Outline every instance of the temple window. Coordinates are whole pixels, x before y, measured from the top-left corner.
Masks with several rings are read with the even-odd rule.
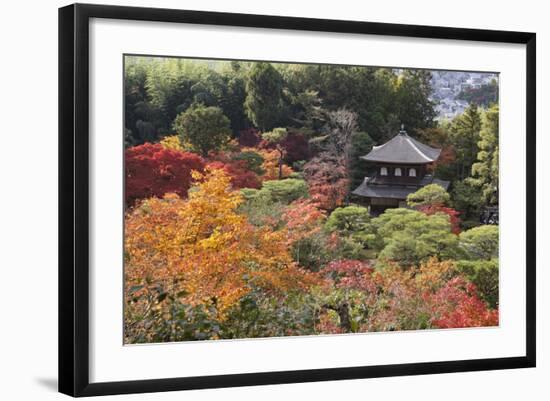
[[[381,167],[380,170],[380,175],[382,176],[386,176],[388,175],[388,171],[386,167]]]
[[[395,168],[394,175],[397,176],[402,176],[402,173],[401,168],[397,167],[399,168]]]
[[[415,168],[411,168],[409,171],[409,176],[412,177],[416,177],[416,170]]]

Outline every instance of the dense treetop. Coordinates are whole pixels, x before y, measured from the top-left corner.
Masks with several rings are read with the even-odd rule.
[[[277,126],[293,126],[305,132],[318,131],[323,127],[326,118],[322,110],[336,110],[346,108],[357,113],[358,130],[368,133],[376,141],[383,141],[396,133],[401,123],[412,128],[421,129],[434,126],[435,113],[430,99],[429,71],[406,71],[399,75],[387,68],[328,65],[315,65],[239,62],[220,62],[210,63],[205,61],[163,58],[132,57],[125,60],[125,123],[127,144],[132,145],[155,140],[171,132],[173,122],[177,115],[185,111],[196,103],[220,108],[229,120],[232,132],[236,135],[243,129],[254,126],[266,132]]]

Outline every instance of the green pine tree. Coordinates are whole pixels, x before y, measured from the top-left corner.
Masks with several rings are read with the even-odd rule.
[[[268,131],[279,125],[284,119],[283,80],[279,72],[269,63],[260,62],[254,64],[250,71],[246,85],[246,91],[245,110],[248,117],[261,131]]]

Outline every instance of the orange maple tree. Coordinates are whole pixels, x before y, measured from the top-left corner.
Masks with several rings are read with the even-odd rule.
[[[286,248],[286,234],[285,230],[274,231],[267,227],[257,228],[248,223],[245,216],[238,214],[236,210],[243,200],[240,193],[231,189],[230,178],[223,170],[207,168],[205,174],[192,172],[196,184],[189,192],[189,198],[185,200],[174,194],[165,195],[163,199],[153,198],[145,201],[126,216],[126,239],[125,243],[126,259],[125,270],[127,287],[143,286],[142,292],[153,286],[162,286],[163,290],[186,304],[213,307],[216,319],[223,320],[226,313],[242,297],[256,287],[270,294],[284,293],[293,289],[305,289],[317,281],[314,275],[298,268],[292,260]]]
[[[322,229],[322,224],[326,219],[326,213],[320,209],[318,204],[314,200],[301,198],[294,201],[285,209],[283,216],[283,220],[286,224],[286,228],[288,233],[287,239],[289,245],[299,240],[312,235],[318,232]]]

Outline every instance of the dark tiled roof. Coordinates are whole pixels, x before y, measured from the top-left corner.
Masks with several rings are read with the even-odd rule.
[[[369,184],[374,185],[401,185],[408,186],[406,185],[420,186],[422,181],[422,177],[413,177],[406,175],[399,176],[391,175],[382,176],[380,175],[376,175],[369,178]]]
[[[404,200],[410,194],[429,184],[437,184],[441,186],[446,190],[449,188],[449,181],[445,181],[433,178],[431,175],[427,175],[415,185],[380,185],[372,184],[368,176],[352,193],[352,194],[364,197],[385,198],[400,199]]]
[[[393,186],[387,185],[378,185],[368,186],[366,182],[363,182],[360,186],[353,191],[352,194],[365,197],[381,198],[404,199],[411,193],[417,192],[418,187]]]
[[[437,184],[441,186],[446,190],[448,190],[449,185],[451,181],[446,181],[435,178],[434,179],[432,175],[426,175],[422,180],[420,185],[423,187],[429,184]]]
[[[360,158],[367,161],[376,162],[399,163],[424,164],[436,161],[441,153],[441,149],[433,148],[418,141],[409,136],[406,132],[402,131],[383,145],[373,147],[372,152]]]

